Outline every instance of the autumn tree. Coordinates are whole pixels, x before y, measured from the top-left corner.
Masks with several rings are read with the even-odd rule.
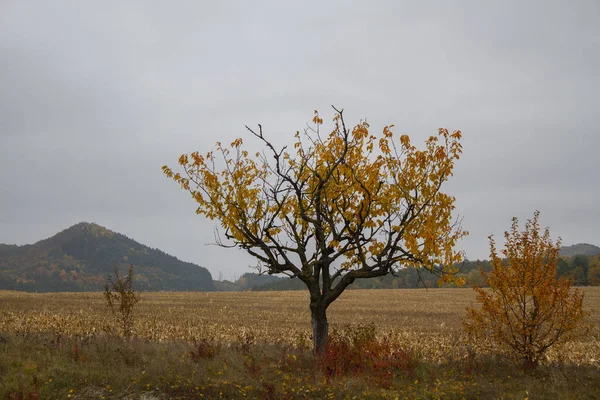
[[[455,198],[441,191],[442,185],[452,174],[454,164],[461,154],[460,131],[453,132],[443,129],[426,141],[424,149],[420,150],[412,145],[407,134],[394,139],[391,126],[385,127],[381,135],[370,134],[368,122],[362,121],[352,128],[346,126],[343,111],[334,108],[333,128],[325,134],[321,129],[323,122],[316,110],[311,126],[302,133],[296,132],[293,150],[277,149],[265,136],[261,125],[256,129],[247,128],[248,132],[264,146],[264,151],[252,155],[242,147],[242,139],[236,139],[229,147],[217,142],[216,149],[203,155],[198,152],[181,155],[179,164],[183,171],[176,172],[164,165],[163,172],[191,194],[198,205],[196,213],[219,221],[227,241],[220,240],[220,245],[241,247],[258,260],[258,271],[273,274],[284,274],[301,280],[309,290],[315,352],[323,352],[328,339],[327,307],[356,279],[384,276],[402,268],[423,268],[440,273],[445,280],[455,271],[452,266],[462,258],[454,249],[455,242],[465,234],[457,222],[452,220]]]
[[[474,288],[480,308],[469,308],[465,328],[476,339],[487,338],[502,348],[507,349],[523,361],[523,367],[534,368],[549,347],[573,339],[579,332],[583,322],[583,294],[578,290],[573,290],[571,281],[563,277],[557,278],[557,264],[559,259],[560,241],[552,242],[548,228],[541,235],[538,219],[540,212],[536,211],[533,219],[527,221],[524,231],[520,232],[517,218],[513,218],[511,230],[505,233],[506,245],[502,252],[503,258],[498,255],[494,238],[490,236],[490,257],[493,270],[488,273],[481,268],[481,273],[490,289]]]

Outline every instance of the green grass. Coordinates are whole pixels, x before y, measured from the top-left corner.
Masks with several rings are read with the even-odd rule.
[[[492,357],[475,357],[469,360],[448,360],[442,363],[432,363],[417,359],[413,367],[403,369],[379,370],[370,364],[358,373],[350,369],[331,376],[314,358],[309,349],[255,344],[242,338],[239,343],[226,347],[208,342],[201,344],[201,350],[212,347],[214,351],[200,351],[205,357],[192,357],[191,352],[198,354],[198,347],[186,342],[156,342],[141,340],[127,341],[117,337],[99,336],[89,340],[78,338],[61,338],[50,335],[37,334],[23,336],[3,335],[0,344],[0,399],[52,399],[143,398],[172,398],[185,399],[208,398],[302,399],[323,398],[378,398],[401,399],[432,398],[455,399],[467,398],[498,399],[574,399],[599,398],[600,368],[568,365],[543,365],[533,373],[522,373],[512,362]],[[369,349],[353,349],[353,356],[363,358],[367,362],[372,355]]]
[[[74,293],[42,294],[0,292],[0,399],[193,399],[206,398],[299,399],[344,398],[432,399],[600,399],[600,288],[585,288],[590,333],[574,342],[552,350],[536,371],[530,373],[520,372],[518,364],[476,344],[470,345],[460,328],[465,306],[473,303],[472,290],[462,289],[354,291],[346,293],[330,309],[332,343],[339,347],[319,362],[310,351],[310,326],[306,293],[145,293],[136,308],[133,340],[123,340],[103,301],[101,293]]]

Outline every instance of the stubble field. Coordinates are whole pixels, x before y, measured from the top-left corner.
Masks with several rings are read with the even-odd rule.
[[[367,372],[361,368],[342,372],[321,366],[310,352],[310,318],[307,292],[163,293],[142,293],[141,302],[136,306],[132,340],[119,338],[119,327],[106,307],[102,293],[72,293],[38,294],[0,291],[0,397],[8,398],[128,398],[244,398],[482,398],[600,398],[600,288],[584,288],[590,332],[576,342],[549,351],[546,359],[535,373],[520,372],[511,360],[481,344],[469,342],[461,330],[465,307],[476,304],[472,289],[366,290],[348,290],[327,310],[332,337],[369,337],[385,344],[392,354],[401,354],[403,362],[375,366]]]

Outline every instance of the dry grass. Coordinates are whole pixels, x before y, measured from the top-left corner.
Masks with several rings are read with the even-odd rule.
[[[133,329],[134,346],[139,352],[138,358],[146,360],[142,367],[149,370],[153,352],[178,353],[172,363],[183,357],[189,362],[185,349],[191,349],[189,343],[206,340],[224,349],[233,349],[248,338],[263,348],[296,349],[299,358],[310,343],[310,317],[308,309],[308,294],[303,291],[287,292],[187,293],[142,293],[141,302],[135,307],[135,321]],[[451,376],[455,373],[453,365],[461,362],[467,365],[474,353],[486,357],[484,350],[468,345],[461,326],[465,307],[474,304],[474,295],[471,289],[432,289],[428,290],[361,290],[347,291],[330,307],[328,314],[332,329],[340,328],[348,324],[375,324],[378,335],[391,337],[393,346],[417,353],[423,364],[441,366]],[[40,294],[0,291],[0,333],[16,338],[13,346],[25,346],[26,341],[19,342],[17,338],[48,337],[73,343],[108,340],[117,336],[119,331],[105,304],[101,293],[72,293]],[[591,312],[587,324],[592,328],[588,335],[562,348],[550,351],[544,364],[546,368],[565,367],[597,371],[600,366],[600,287],[585,288],[585,307]],[[210,373],[213,364],[215,374],[219,363],[232,364],[239,362],[246,366],[248,354],[233,355],[225,350],[202,367],[205,374]],[[561,378],[555,381],[555,390],[573,391],[572,384]],[[263,380],[253,375],[251,366],[237,370],[236,380],[244,373],[250,374],[245,379]],[[452,378],[454,390],[461,391],[464,370]],[[340,386],[342,392],[355,383],[351,380]],[[27,349],[23,347],[17,357],[26,357]],[[434,393],[432,383],[428,383],[426,393]],[[102,361],[99,355],[94,368],[98,368]],[[486,370],[494,371],[497,367],[488,365]],[[332,388],[341,384],[328,382]],[[539,388],[545,388],[549,384],[540,383]],[[0,361],[0,379],[2,379],[2,366]],[[68,357],[74,357],[69,347]],[[490,391],[494,395],[505,392]],[[81,383],[86,389],[90,390],[86,383]],[[320,379],[311,374],[311,379]]]
[[[142,293],[142,300],[135,310],[134,337],[160,341],[211,339],[224,344],[235,343],[242,332],[251,332],[257,341],[262,343],[296,345],[299,340],[308,340],[310,335],[310,315],[308,309],[308,294],[303,291],[284,292],[182,293]],[[328,309],[328,316],[332,327],[348,324],[376,324],[379,333],[393,333],[405,345],[418,345],[425,356],[447,355],[448,347],[462,341],[462,323],[465,307],[474,304],[474,295],[471,289],[430,289],[426,290],[361,290],[347,291]],[[78,336],[90,337],[105,333],[115,335],[118,330],[105,304],[101,293],[52,293],[42,294],[0,291],[0,332],[30,333],[50,332],[67,337]],[[568,360],[581,364],[598,364],[600,360],[600,287],[585,288],[585,307],[592,313],[587,323],[593,328],[591,333],[569,347]]]

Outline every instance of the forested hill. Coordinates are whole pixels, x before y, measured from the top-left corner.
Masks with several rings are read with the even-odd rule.
[[[560,252],[561,256],[570,257],[578,255],[593,256],[600,254],[600,247],[591,244],[583,243],[579,243],[581,244],[576,244],[568,246],[561,247]]]
[[[206,268],[180,260],[157,249],[150,248],[127,237],[96,224],[88,223],[79,223],[49,238],[30,245],[21,246],[0,244],[0,289],[5,289],[46,292],[55,291],[95,291],[102,290],[107,272],[111,273],[116,265],[124,270],[132,263],[135,271],[134,287],[146,291],[214,291],[215,287],[210,274]]]

